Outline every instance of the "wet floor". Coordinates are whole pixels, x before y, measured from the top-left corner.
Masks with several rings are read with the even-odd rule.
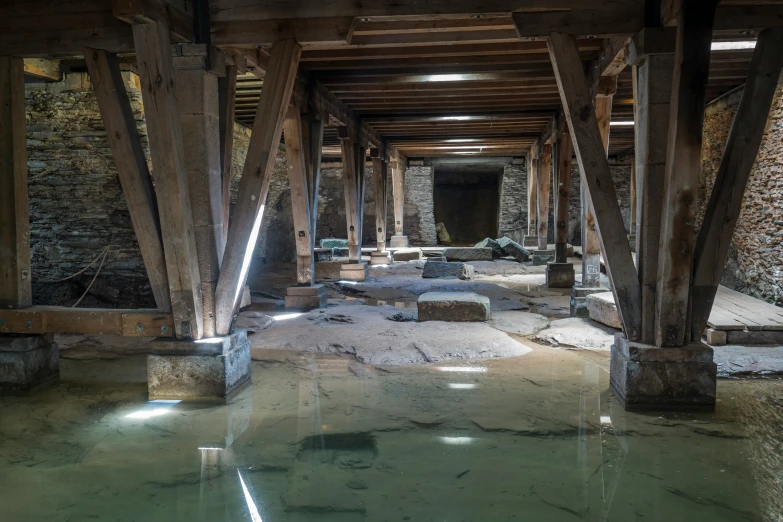
[[[198,406],[169,402],[146,402],[145,357],[133,356],[111,361],[62,361],[62,384],[33,396],[0,398],[0,521],[320,521],[331,522],[386,521],[780,521],[783,510],[783,413],[783,385],[778,381],[719,381],[716,413],[626,414],[608,390],[607,355],[538,347],[519,358],[382,368],[366,366],[349,357],[269,352],[269,358],[253,363],[253,383],[228,406]]]

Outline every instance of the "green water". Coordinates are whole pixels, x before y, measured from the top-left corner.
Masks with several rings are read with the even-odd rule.
[[[229,407],[146,402],[145,359],[141,355],[109,361],[62,361],[62,383],[32,397],[0,398],[0,521],[33,521],[357,521],[783,521],[781,384],[776,381],[720,381],[716,413],[626,414],[608,390],[607,356],[538,347],[525,357],[379,369],[367,367],[347,358],[271,353],[267,360],[253,363],[253,383]]]

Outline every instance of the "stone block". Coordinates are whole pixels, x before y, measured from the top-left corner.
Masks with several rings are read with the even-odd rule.
[[[348,248],[348,239],[326,238],[325,239],[321,239],[320,244],[321,248]]]
[[[285,308],[305,309],[309,309],[325,307],[327,303],[327,296],[325,288],[323,284],[317,284],[309,286],[294,286],[288,287],[286,291],[285,304]]]
[[[726,332],[728,344],[735,344],[742,345],[746,344],[765,345],[779,345],[783,344],[783,331],[775,330],[731,330]]]
[[[152,341],[151,351],[147,363],[149,400],[163,399],[225,401],[234,393],[250,382],[251,372],[250,344],[245,330],[236,329],[235,333],[228,336],[189,341],[167,338],[159,338]]]
[[[470,292],[428,292],[418,297],[418,321],[443,321],[476,322],[488,321],[490,317],[490,301],[488,297]]]
[[[716,330],[711,328],[707,328],[705,335],[707,344],[714,346],[726,345],[728,336],[726,330]]]
[[[336,257],[348,257],[349,255],[349,248],[347,247],[335,247],[332,249],[333,253],[333,258]]]
[[[322,262],[331,261],[333,257],[333,249],[329,248],[313,248],[314,262]]]
[[[555,251],[547,249],[548,250],[539,250],[541,249],[533,251],[532,256],[533,266],[541,266],[555,261]]]
[[[447,262],[433,261],[429,259],[424,266],[422,278],[437,278],[454,277],[465,280],[473,279],[474,271],[474,266],[459,262]]]
[[[390,248],[405,248],[409,247],[409,240],[407,236],[397,235],[393,235],[390,239]]]
[[[573,286],[570,302],[570,317],[576,317],[589,318],[589,313],[586,302],[586,297],[594,293],[608,292],[609,289],[602,287],[591,287]]]
[[[7,393],[22,393],[27,392],[41,385],[55,383],[59,380],[59,353],[57,344],[53,341],[53,334],[37,335],[19,335],[10,334],[0,336],[0,394]]]
[[[371,253],[370,261],[370,265],[386,265],[391,263],[391,257],[388,251],[378,252],[380,251],[375,251]]]
[[[429,262],[447,262],[446,257],[442,255],[437,255],[439,256],[426,256],[426,261]]]
[[[683,347],[669,348],[652,346],[627,340],[622,333],[617,333],[611,350],[610,379],[612,388],[627,410],[658,409],[715,408],[717,367],[713,360],[713,349],[702,343],[691,343]]]
[[[422,255],[422,250],[419,248],[414,248],[406,249],[408,248],[394,251],[393,256],[393,261],[408,261],[417,260],[421,259]]]
[[[593,293],[587,296],[585,301],[589,318],[593,320],[617,329],[622,329],[622,325],[612,292],[602,292],[598,293]]]
[[[365,281],[368,276],[369,270],[367,263],[362,262],[360,263],[350,263],[341,265],[340,274],[341,279],[353,281]]]
[[[499,258],[504,257],[506,254],[504,250],[499,243],[499,242],[491,238],[486,238],[473,246],[479,248],[491,248],[493,252],[493,258]]]
[[[559,263],[551,262],[547,264],[546,275],[546,283],[549,288],[568,288],[573,287],[575,280],[575,271],[573,265],[570,263]]]
[[[523,241],[523,246],[527,248],[527,247],[531,247],[535,249],[539,248],[538,247],[538,238],[537,236],[525,235]]]
[[[460,247],[451,247],[444,249],[444,255],[448,261],[492,261],[493,257],[492,248]]]
[[[505,255],[514,257],[519,263],[530,261],[531,257],[530,252],[517,242],[507,237],[503,237],[497,240],[497,241],[503,250]]]

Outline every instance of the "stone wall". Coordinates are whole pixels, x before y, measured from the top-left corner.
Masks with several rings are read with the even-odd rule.
[[[500,212],[498,232],[499,237],[506,236],[518,242],[522,242],[527,232],[528,207],[527,192],[527,169],[526,162],[520,165],[509,164],[505,165],[500,188]]]
[[[408,236],[411,245],[424,246],[435,246],[437,242],[437,235],[435,230],[433,188],[434,184],[434,177],[433,168],[428,166],[419,166],[415,167],[408,167],[405,174],[405,203],[403,229],[404,234]]]
[[[757,158],[751,173],[733,240],[722,284],[734,289],[778,305],[783,305],[783,196],[783,80],[778,86]],[[708,106],[705,115],[699,195],[700,205],[697,222],[699,227],[712,189],[733,118],[742,94],[741,89],[719,99]]]

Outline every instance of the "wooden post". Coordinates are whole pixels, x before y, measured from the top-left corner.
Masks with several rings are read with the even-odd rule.
[[[26,128],[23,58],[0,56],[0,308],[24,308],[32,305],[31,289],[30,240],[28,194],[28,178],[26,144]]]
[[[548,48],[576,155],[588,193],[593,203],[597,230],[606,261],[607,269],[618,310],[628,339],[635,340],[639,339],[640,323],[640,287],[626,235],[606,154],[575,39],[570,36],[553,32],[548,39]]]
[[[759,149],[783,65],[783,28],[775,28],[762,31],[757,42],[741,100],[734,119],[706,211],[703,223],[695,244],[692,299],[692,328],[690,340],[699,341],[709,316],[717,289],[722,277],[732,238],[741,209],[746,186]]]
[[[399,162],[395,161],[392,164],[392,183],[394,207],[395,231],[395,235],[399,236],[403,236],[404,204],[404,182],[405,170]]]
[[[264,85],[260,96],[238,194],[233,221],[230,225],[227,243],[216,292],[217,331],[219,335],[227,335],[232,329],[232,322],[244,285],[260,227],[276,156],[282,132],[283,123],[291,98],[301,53],[301,46],[293,39],[276,41],[272,47]]]
[[[656,346],[682,347],[690,338],[689,324],[690,308],[689,304],[694,248],[694,224],[697,207],[701,153],[702,131],[714,15],[716,2],[684,2],[678,21],[673,76],[664,189],[663,209],[661,220],[660,242],[656,296]]]
[[[150,174],[116,55],[103,50],[85,49],[84,55],[103,121],[128,209],[158,310],[164,312],[171,312],[171,302],[158,214],[158,207]]]
[[[378,253],[386,250],[386,230],[387,208],[387,187],[388,177],[387,164],[381,154],[381,149],[371,149],[371,153],[373,168],[376,213],[376,244]]]
[[[538,201],[537,197],[538,189],[538,179],[539,171],[538,156],[539,150],[535,145],[531,150],[528,159],[528,236],[535,238],[537,234],[538,223],[537,219],[538,213]]]
[[[637,184],[636,175],[636,163],[635,158],[632,157],[631,171],[630,176],[630,204],[629,227],[629,239],[635,240],[635,234],[637,222],[637,195],[636,182]]]
[[[551,181],[552,145],[543,145],[538,176],[537,204],[538,206],[538,224],[537,233],[539,250],[546,250],[548,246],[548,226],[549,204]]]
[[[296,104],[291,104],[286,115],[284,126],[284,131],[293,216],[295,241],[297,258],[297,284],[304,285],[312,285],[314,281],[314,263],[312,235],[312,227],[310,197],[308,189],[307,170],[302,135],[303,124],[299,108]]]
[[[356,159],[355,163],[356,169],[356,192],[357,204],[356,202],[357,214],[356,218],[357,224],[358,258],[360,263],[362,256],[361,250],[363,242],[363,225],[364,207],[366,163],[366,145],[360,145],[355,147]]]
[[[342,153],[345,209],[350,263],[357,263],[361,262],[360,242],[359,236],[358,177],[356,161],[357,157],[353,140],[346,133],[345,137],[341,136],[341,147]]]
[[[190,194],[185,162],[178,102],[174,90],[172,58],[168,27],[161,23],[153,21],[132,26],[147,125],[160,220],[176,336],[185,339],[200,339],[203,334],[203,326],[201,284],[191,208]]]
[[[568,239],[571,173],[571,168],[573,152],[573,147],[570,135],[565,131],[557,145],[557,178],[558,190],[557,195],[555,223],[556,228],[555,247],[555,263],[567,263],[567,257],[566,251]]]
[[[306,176],[310,210],[311,222],[310,231],[311,229],[311,240],[312,248],[315,248],[317,229],[318,205],[318,196],[320,183],[322,146],[323,142],[324,120],[321,116],[310,114],[306,116],[301,128],[302,132],[302,147],[305,160]]]
[[[218,79],[219,126],[220,138],[220,151],[222,178],[223,233],[223,238],[227,237],[228,232],[231,197],[231,175],[234,129],[237,78],[238,70],[237,65],[226,65],[226,75]],[[223,253],[221,250],[221,259]]]
[[[635,99],[635,139],[636,185],[638,205],[638,219],[636,223],[636,251],[637,269],[642,292],[642,342],[651,345],[655,343],[655,309],[658,259],[667,141],[666,130],[669,124],[672,81],[674,65],[674,34],[669,34],[662,28],[645,28],[638,41],[651,40],[655,34],[661,43],[656,50],[656,54],[645,54],[646,50],[637,45],[637,40],[632,40],[631,44],[637,52],[632,53],[640,60],[633,66],[636,73],[637,95]]]

